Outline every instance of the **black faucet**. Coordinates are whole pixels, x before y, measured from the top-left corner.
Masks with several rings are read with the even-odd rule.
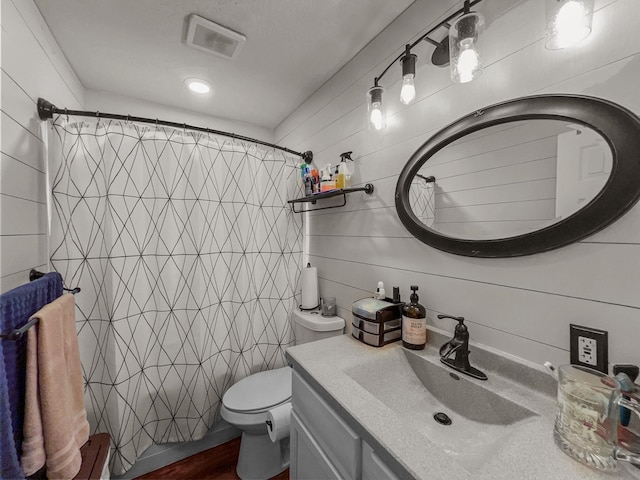
[[[469,334],[467,326],[464,323],[464,317],[458,317],[446,315],[438,315],[438,319],[450,318],[459,322],[455,327],[454,336],[450,341],[441,346],[440,350],[441,362],[450,367],[462,373],[481,380],[487,380],[486,374],[471,366],[469,362]],[[448,358],[454,354],[454,358]]]

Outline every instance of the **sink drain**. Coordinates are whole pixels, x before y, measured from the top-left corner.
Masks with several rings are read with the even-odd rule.
[[[437,423],[448,426],[449,425],[451,425],[452,421],[450,417],[445,413],[441,412],[436,412],[433,416]]]

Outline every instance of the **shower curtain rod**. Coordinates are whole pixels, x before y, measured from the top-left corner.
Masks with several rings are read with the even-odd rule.
[[[51,119],[54,114],[59,114],[121,120],[167,126],[175,128],[181,128],[224,136],[243,141],[260,144],[269,147],[281,150],[300,157],[307,163],[311,163],[313,159],[313,152],[307,151],[302,153],[274,144],[266,142],[253,138],[208,128],[155,119],[125,115],[87,111],[71,110],[58,108],[50,102],[42,98],[39,98],[37,104],[38,115],[41,120]]]

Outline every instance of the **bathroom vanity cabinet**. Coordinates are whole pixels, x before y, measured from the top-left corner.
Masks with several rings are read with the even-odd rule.
[[[297,479],[431,480],[435,479],[462,480],[478,479],[507,480],[518,478],[605,480],[613,476],[587,467],[565,455],[555,444],[552,435],[556,409],[555,380],[543,369],[474,345],[474,359],[489,378],[484,381],[469,377],[451,376],[448,368],[439,361],[438,348],[449,338],[432,330],[427,349],[417,352],[408,350],[396,343],[375,349],[345,334],[292,347],[286,350],[287,361],[293,367],[290,477]],[[441,426],[434,418],[435,411],[445,411],[452,419],[450,426]],[[431,387],[437,389],[438,397],[424,393]],[[615,478],[632,478],[621,469]]]
[[[403,477],[409,478],[405,475],[398,476],[379,457],[371,446],[354,431],[336,411],[294,369],[293,376],[293,407],[291,421],[291,454],[290,477],[300,480],[330,479],[373,480],[395,480]]]

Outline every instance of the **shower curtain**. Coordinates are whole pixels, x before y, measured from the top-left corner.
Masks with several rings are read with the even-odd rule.
[[[201,133],[108,120],[71,121],[60,115],[53,122],[48,141],[51,220],[49,243],[51,267],[61,273],[67,286],[81,286],[82,292],[76,295],[78,331],[85,387],[85,400],[92,432],[110,432],[113,444],[111,468],[114,475],[124,473],[150,444],[199,439],[216,422],[223,394],[234,383],[251,373],[285,365],[284,350],[294,342],[289,316],[296,303],[302,256],[302,226],[300,217],[292,213],[285,200],[301,196],[297,160],[283,152]]]

